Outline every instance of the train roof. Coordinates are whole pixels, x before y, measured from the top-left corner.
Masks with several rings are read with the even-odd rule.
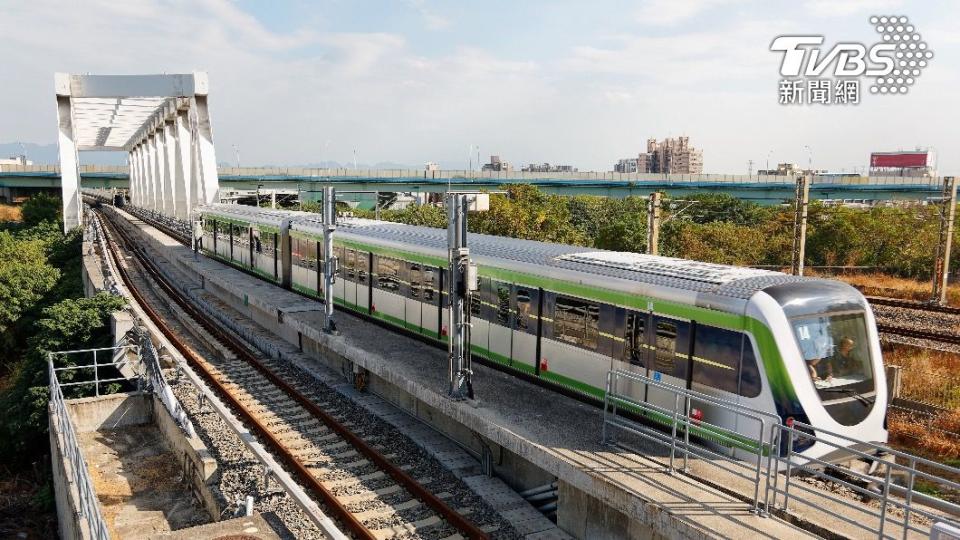
[[[817,278],[805,278],[774,271],[701,262],[662,256],[602,250],[578,246],[517,239],[469,232],[467,242],[473,257],[480,263],[508,269],[529,270],[533,268],[551,269],[568,280],[572,272],[577,275],[581,283],[597,286],[631,283],[656,287],[667,287],[699,296],[705,294],[735,299],[746,300],[761,290],[778,285],[825,281]],[[350,217],[338,219],[336,234],[342,238],[445,258],[447,242],[446,230],[428,227]],[[291,229],[322,236],[322,222],[318,214],[221,204],[205,207],[200,211],[256,223],[278,223],[284,219],[291,218]]]
[[[302,218],[309,218],[315,215],[311,213],[280,209],[265,208],[236,204],[214,204],[201,207],[199,211],[204,215],[214,215],[243,222],[263,224],[279,227],[283,219]]]
[[[479,260],[511,262],[570,271],[586,274],[584,283],[601,285],[606,277],[651,285],[668,287],[699,293],[709,293],[734,298],[747,299],[760,290],[771,286],[810,280],[780,272],[693,261],[675,258],[642,254],[601,250],[579,246],[550,243],[474,233],[469,233],[467,243],[472,255]],[[347,218],[337,221],[338,233],[372,241],[393,244],[404,244],[445,257],[447,243],[446,230],[434,228],[355,218]],[[296,223],[305,230],[312,229],[315,222]]]

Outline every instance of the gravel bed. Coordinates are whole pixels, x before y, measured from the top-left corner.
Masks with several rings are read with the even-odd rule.
[[[960,315],[925,311],[921,310],[891,306],[873,305],[872,308],[878,324],[888,324],[918,330],[937,332],[950,332],[960,335]],[[880,335],[884,341],[949,352],[960,353],[960,344],[954,344],[908,337],[895,334],[884,333]]]
[[[172,390],[189,415],[199,436],[218,463],[213,492],[226,513],[223,517],[232,517],[241,508],[237,503],[249,495],[253,495],[255,508],[283,539],[322,539],[327,538],[303,512],[283,489],[273,480],[264,485],[263,466],[219,415],[207,404],[201,413],[197,388],[184,378],[179,381],[171,381]]]

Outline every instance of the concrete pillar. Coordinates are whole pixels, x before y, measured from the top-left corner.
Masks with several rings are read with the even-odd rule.
[[[149,210],[154,209],[154,191],[155,175],[153,135],[150,135],[144,143],[145,153],[144,172],[146,180],[144,195],[143,208]]]
[[[134,171],[135,181],[131,182],[130,190],[131,200],[132,204],[136,206],[142,206],[143,185],[144,181],[143,174],[143,148],[142,144],[137,144],[131,152],[134,158]]]
[[[193,100],[193,105],[196,141],[194,142],[197,176],[193,179],[199,189],[197,204],[210,204],[219,202],[219,187],[214,145],[212,139],[212,127],[210,121],[206,95],[196,95]]]
[[[71,97],[58,95],[57,99],[58,125],[58,141],[61,177],[62,198],[64,227],[65,232],[81,225],[81,200],[79,194],[79,168],[77,150],[74,134],[71,105]]]
[[[161,125],[155,132],[154,141],[154,150],[155,154],[154,158],[155,174],[154,194],[155,198],[154,207],[155,211],[162,213],[164,209],[164,186],[165,180],[166,158],[164,152],[165,142],[164,133]]]
[[[189,125],[189,120],[186,111],[178,111],[174,132],[175,160],[174,174],[175,194],[175,205],[176,217],[183,220],[188,220],[192,211],[192,196],[190,191],[194,190],[193,171],[190,161],[192,141]]]
[[[169,217],[173,217],[176,215],[175,202],[175,178],[176,158],[175,153],[176,149],[175,136],[175,128],[173,120],[168,120],[164,122],[162,130],[164,136],[163,153],[164,158],[163,177],[163,214]]]

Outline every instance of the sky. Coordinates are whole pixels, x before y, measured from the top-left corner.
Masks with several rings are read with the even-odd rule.
[[[703,151],[705,173],[743,174],[779,162],[812,163],[815,168],[849,172],[867,165],[870,152],[933,147],[943,174],[960,174],[960,109],[955,96],[960,85],[960,2],[876,0],[702,0],[592,1],[274,0],[92,0],[69,2],[0,0],[0,104],[0,142],[56,143],[53,72],[117,74],[209,72],[210,106],[218,161],[234,163],[238,150],[242,166],[307,164],[331,160],[345,163],[395,163],[418,167],[431,160],[446,168],[467,168],[469,161],[497,154],[515,165],[537,162],[570,164],[582,170],[611,170],[616,160],[644,151],[647,139],[685,135]],[[778,35],[823,34],[827,51],[837,41],[873,44],[880,38],[868,18],[875,15],[906,15],[935,55],[906,95],[870,95],[864,78],[859,106],[778,104],[780,54],[769,50]]]

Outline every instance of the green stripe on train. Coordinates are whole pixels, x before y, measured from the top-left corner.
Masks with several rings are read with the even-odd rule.
[[[692,320],[732,330],[749,332],[754,336],[775,403],[797,402],[797,394],[787,371],[772,333],[763,323],[753,318],[631,294],[593,286],[573,283],[559,279],[539,276],[484,265],[479,268],[480,275],[508,282],[540,287],[552,291],[610,304],[647,311],[651,302],[655,313]],[[335,244],[418,263],[444,267],[447,263],[445,259],[393,248],[388,248],[341,238]],[[577,387],[587,386],[571,379]],[[590,391],[585,391],[591,395],[596,395]]]

